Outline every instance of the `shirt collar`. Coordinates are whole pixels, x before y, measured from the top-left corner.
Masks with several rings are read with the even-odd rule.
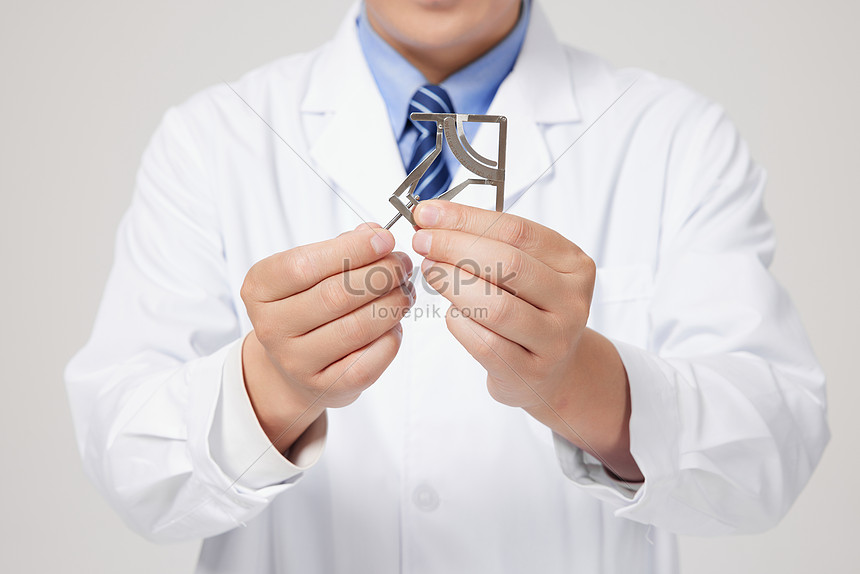
[[[518,22],[508,35],[487,53],[452,75],[440,84],[448,93],[457,112],[479,114],[486,112],[499,86],[512,69],[517,59],[528,28],[531,0],[523,0],[522,9]],[[394,136],[399,140],[405,129],[409,103],[416,90],[428,82],[418,70],[377,34],[368,21],[363,3],[357,20],[358,38],[366,60],[386,105]]]

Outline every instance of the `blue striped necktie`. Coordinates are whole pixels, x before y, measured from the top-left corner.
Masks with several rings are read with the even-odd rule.
[[[409,104],[409,115],[414,112],[425,113],[453,113],[454,109],[447,92],[438,85],[425,85],[417,90]],[[434,198],[447,190],[452,177],[441,153],[426,172],[416,188],[415,195],[422,200]],[[410,117],[409,121],[418,131],[418,137],[415,143],[412,156],[407,167],[407,172],[411,172],[425,157],[435,149],[436,139],[436,130],[435,123],[413,121]]]

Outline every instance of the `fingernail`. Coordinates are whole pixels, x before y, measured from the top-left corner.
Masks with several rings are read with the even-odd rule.
[[[409,300],[409,307],[412,307],[415,301],[415,292],[413,287],[411,283],[408,282],[403,285],[403,289],[404,289]]]
[[[411,258],[406,254],[399,251],[396,255],[404,272],[404,276],[408,277],[412,275],[414,265],[413,264]]]
[[[441,211],[437,206],[430,204],[420,204],[416,207],[415,218],[420,225],[427,226],[433,226],[438,223],[441,215]]]
[[[422,262],[421,265],[421,269],[423,274],[426,274],[427,270],[432,266],[434,262],[430,260],[425,258]]]
[[[371,245],[375,252],[379,255],[385,254],[394,248],[395,241],[393,236],[388,230],[374,230],[373,236],[371,240]]]
[[[412,244],[413,248],[418,254],[423,255],[429,254],[431,246],[432,237],[430,232],[423,230],[419,230],[413,235]]]

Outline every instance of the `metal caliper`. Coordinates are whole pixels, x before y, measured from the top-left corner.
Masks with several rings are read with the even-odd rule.
[[[433,162],[442,153],[443,135],[456,159],[467,169],[478,177],[470,178],[442,193],[433,199],[451,200],[470,184],[495,186],[496,190],[495,210],[501,212],[504,208],[504,195],[507,118],[505,116],[444,113],[415,113],[410,114],[413,121],[432,121],[437,124],[435,148],[412,171],[400,185],[388,200],[399,212],[385,225],[385,229],[390,229],[401,216],[405,217],[412,225],[416,226],[411,209],[421,201],[414,193],[421,179]],[[499,123],[498,151],[497,160],[488,159],[473,149],[466,137],[463,127],[464,122]],[[406,204],[401,198],[405,192]]]

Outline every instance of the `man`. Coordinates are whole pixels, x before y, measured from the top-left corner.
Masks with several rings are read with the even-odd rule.
[[[670,572],[677,569],[673,535],[760,531],[780,520],[806,482],[827,443],[823,378],[788,298],[766,271],[773,252],[772,229],[761,207],[764,176],[719,108],[681,86],[637,70],[615,70],[590,55],[559,45],[538,6],[513,0],[432,2],[369,0],[349,14],[334,40],[317,51],[276,62],[232,84],[208,90],[168,113],[143,159],[134,201],[120,229],[117,257],[92,339],[68,367],[67,380],[85,467],[107,498],[134,528],[156,541],[205,537],[199,572]],[[417,233],[401,222],[390,233],[377,225],[394,214],[386,199],[424,152],[423,126],[407,120],[409,110],[434,103],[460,112],[504,114],[508,121],[507,214],[441,201],[422,202],[416,209]],[[435,167],[430,197],[465,177],[448,154]],[[490,149],[491,129],[471,134],[478,149]],[[408,287],[420,275],[428,290]]]

